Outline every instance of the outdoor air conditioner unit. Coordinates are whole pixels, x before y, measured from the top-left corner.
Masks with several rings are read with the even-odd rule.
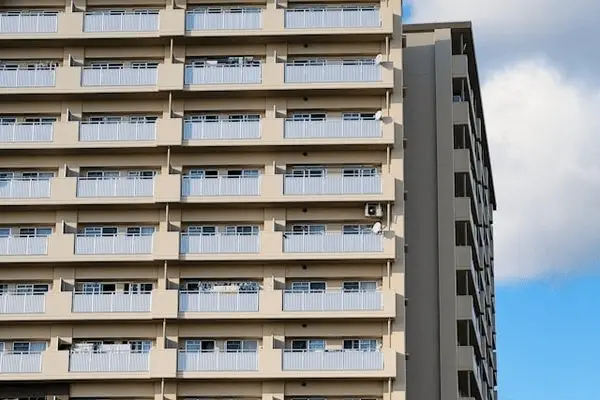
[[[379,203],[367,203],[365,206],[364,215],[367,217],[373,217],[378,218],[383,216],[383,208],[381,204]]]

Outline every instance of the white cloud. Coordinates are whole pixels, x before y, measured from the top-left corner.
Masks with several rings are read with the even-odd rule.
[[[496,214],[494,222],[497,278],[506,280],[531,278],[567,272],[588,267],[599,259],[600,251],[600,87],[591,87],[567,79],[559,71],[542,60],[531,60],[520,62],[490,74],[482,90],[499,209]]]

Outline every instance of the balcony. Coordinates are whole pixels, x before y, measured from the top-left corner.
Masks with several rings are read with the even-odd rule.
[[[262,25],[262,10],[259,8],[246,8],[225,9],[219,8],[208,8],[192,10],[186,13],[185,27],[186,31],[219,30],[254,30],[261,29]]]
[[[238,253],[259,253],[260,249],[260,235],[254,235],[228,234],[200,235],[191,235],[184,232],[181,236],[181,245],[180,250],[181,254],[216,254],[221,253],[225,254]]]
[[[338,118],[339,119],[328,119],[320,121],[306,121],[286,120],[284,128],[284,138],[291,139],[309,139],[332,138],[377,138],[382,137],[382,125],[381,121],[375,120],[346,120]]]
[[[24,88],[47,87],[54,87],[56,84],[56,71],[54,67],[41,68],[37,67],[29,67],[23,66],[12,69],[0,69],[0,87],[5,88]]]
[[[349,82],[376,82],[381,81],[381,66],[374,63],[374,60],[354,60],[349,62],[340,60],[330,60],[326,62],[308,63],[293,62],[285,64],[284,79],[286,83],[296,83]]]
[[[74,372],[140,372],[149,371],[150,363],[150,353],[127,351],[93,352],[80,352],[72,351],[70,354],[69,367],[69,371]]]
[[[85,121],[80,123],[79,132],[79,140],[86,142],[99,142],[122,141],[154,141],[156,138],[156,128],[157,124],[154,122],[97,122]]]
[[[0,124],[0,143],[13,143],[36,142],[52,142],[53,138],[54,124],[46,124],[23,122],[18,123],[8,124]]]
[[[75,254],[88,255],[114,255],[119,254],[124,255],[151,254],[153,246],[153,236],[138,236],[121,234],[104,236],[87,236],[81,234],[76,236],[75,245]]]
[[[216,64],[214,65],[185,65],[185,72],[184,83],[187,85],[226,84],[258,84],[262,82],[262,78],[261,65]]]
[[[383,252],[383,236],[375,234],[345,234],[341,232],[328,232],[321,234],[312,234],[293,232],[286,232],[284,236],[283,246],[284,252],[293,253],[332,253],[355,252]]]
[[[179,351],[177,366],[178,371],[186,372],[187,371],[193,372],[202,371],[254,371],[258,370],[258,352],[237,352],[215,351],[200,352],[188,351]]]
[[[0,180],[0,199],[34,199],[49,198],[51,191],[51,179],[21,178],[12,178],[14,179]]]
[[[377,28],[381,26],[381,22],[379,9],[372,7],[355,6],[353,7],[335,7],[319,8],[315,7],[297,8],[292,8],[285,10],[285,28],[290,29],[310,29],[321,28],[325,29],[338,28]]]
[[[182,291],[179,295],[179,312],[257,312],[259,309],[259,296],[258,292],[198,292]]]
[[[0,352],[0,374],[13,373],[38,373],[42,372],[42,353],[37,352],[35,353],[11,352]]]
[[[284,179],[284,194],[289,195],[332,195],[337,194],[341,195],[348,194],[378,194],[382,193],[381,176],[341,176],[307,177],[300,177],[289,175]]]
[[[375,311],[383,309],[383,297],[381,292],[377,291],[336,291],[332,290],[307,292],[289,290],[284,292],[283,301],[283,311],[290,311]]]
[[[79,177],[77,180],[77,197],[152,197],[154,193],[154,179],[150,177],[146,178],[134,177],[102,178],[87,177]]]
[[[0,255],[5,256],[19,256],[42,255],[46,255],[48,250],[48,236],[30,236],[26,237],[16,236],[9,236],[7,237],[0,237]]]
[[[220,120],[216,121],[186,121],[184,125],[183,140],[233,140],[260,139],[261,135],[261,125],[260,121],[239,121]]]
[[[186,197],[195,196],[260,196],[261,177],[254,177],[238,177],[220,176],[212,178],[197,177],[191,176],[184,176],[182,183],[182,196]]]
[[[0,294],[0,314],[23,314],[44,313],[45,311],[46,297],[43,293],[36,294],[14,292],[10,293],[6,293]]]
[[[77,313],[132,313],[151,312],[152,293],[97,293],[73,292],[73,299],[72,312]]]
[[[107,11],[89,12],[85,13],[83,23],[83,32],[153,32],[158,31],[159,23],[159,14],[158,10],[150,10],[146,11]]]
[[[57,13],[53,12],[35,11],[30,12],[6,12],[0,14],[0,34],[20,34],[53,33],[58,31],[58,20]]]
[[[158,78],[158,67],[138,67],[124,66],[104,67],[100,68],[92,66],[84,66],[81,75],[81,86],[156,86]]]
[[[362,370],[383,370],[384,366],[384,357],[382,352],[378,351],[347,351],[343,350],[337,351],[315,351],[293,350],[284,350],[283,355],[283,370],[307,370],[324,371],[347,370],[351,371]]]

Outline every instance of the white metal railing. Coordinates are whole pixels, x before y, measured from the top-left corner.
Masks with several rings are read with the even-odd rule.
[[[205,351],[205,352],[186,351],[180,350],[178,356],[178,371],[253,371],[258,370],[258,352],[252,352]]]
[[[0,143],[36,142],[52,142],[53,138],[54,124],[44,124],[24,122],[19,123],[7,124],[0,125]]]
[[[9,88],[41,87],[54,87],[56,83],[56,76],[55,69],[51,68],[36,68],[20,67],[16,69],[0,69],[0,87]]]
[[[384,360],[383,353],[379,351],[354,351],[350,350],[330,351],[316,351],[294,350],[286,349],[283,353],[283,369],[288,370],[382,370],[384,365]]]
[[[154,177],[110,177],[100,178],[90,177],[79,177],[77,180],[77,197],[152,197],[154,193]]]
[[[106,68],[94,68],[86,66],[82,69],[81,82],[81,86],[152,86],[157,84],[158,69],[150,67],[142,68],[137,68],[125,66]]]
[[[48,236],[30,236],[26,237],[16,236],[9,236],[7,237],[0,237],[0,255],[10,256],[15,255],[46,255],[48,248]]]
[[[302,8],[289,8],[285,10],[285,27],[290,29],[299,28],[372,28],[381,26],[380,12],[378,8],[372,7],[339,7],[317,8],[312,7]]]
[[[184,140],[224,140],[247,139],[259,139],[261,136],[261,125],[260,121],[239,121],[219,120],[214,122],[196,121],[186,121],[184,124],[184,131],[183,136]]]
[[[348,176],[338,175],[319,177],[300,177],[289,175],[284,177],[284,194],[289,195],[314,195],[357,194],[378,194],[382,192],[381,176],[377,175],[373,176]]]
[[[188,291],[181,291],[179,295],[179,311],[184,312],[255,312],[259,310],[259,295],[257,291],[251,292],[210,292]]]
[[[147,312],[151,311],[152,296],[151,292],[136,293],[115,292],[109,293],[97,293],[73,292],[72,312],[90,313],[103,312],[109,313],[130,312]]]
[[[191,65],[185,65],[185,85],[216,84],[230,84],[261,83],[262,79],[262,69],[260,65],[241,66],[237,65],[224,64],[222,65],[207,65],[203,66]]]
[[[110,141],[153,141],[156,137],[156,122],[100,122],[84,121],[80,123],[79,138],[80,141],[91,141],[95,142]]]
[[[69,371],[74,372],[140,372],[149,370],[150,352],[121,351],[99,352],[83,352],[71,351],[70,356]]]
[[[212,30],[231,30],[254,29],[260,29],[262,26],[262,10],[259,8],[247,8],[221,9],[212,8],[208,9],[199,9],[187,11],[185,25],[187,31]]]
[[[75,254],[82,254],[90,255],[99,254],[151,254],[153,246],[153,236],[127,235],[123,234],[104,236],[85,236],[85,234],[80,234],[76,236],[75,245]]]
[[[308,291],[286,290],[283,297],[283,311],[351,311],[374,310],[381,310],[383,305],[382,298],[382,293],[379,291],[349,291],[337,290],[315,291]]]
[[[284,137],[292,139],[337,138],[373,138],[382,136],[382,123],[378,120],[346,120],[339,118],[335,119],[328,119],[320,121],[308,121],[286,120],[284,127]]]
[[[381,66],[370,62],[361,62],[345,63],[341,61],[329,61],[325,63],[308,64],[294,63],[286,63],[285,68],[285,83],[304,83],[327,82],[375,82],[381,80]]]
[[[376,234],[345,234],[341,232],[328,232],[320,234],[314,234],[291,232],[284,233],[284,252],[299,253],[322,253],[331,252],[335,253],[354,252],[379,252],[383,251],[383,236]]]
[[[0,199],[9,199],[7,198],[18,199],[49,198],[51,190],[51,179],[43,178],[12,178],[14,179],[0,180]]]
[[[84,19],[83,28],[84,32],[152,32],[158,30],[159,22],[159,15],[158,11],[152,11],[142,12],[136,11],[114,12],[108,11],[106,12],[89,12],[84,15]]]
[[[44,293],[28,293],[11,292],[0,294],[0,314],[16,314],[39,313],[45,313],[45,303],[46,297]]]
[[[185,254],[222,253],[258,253],[260,249],[260,235],[228,234],[222,234],[218,233],[214,235],[191,235],[184,232],[181,237],[181,244],[180,253]]]
[[[40,373],[42,369],[42,352],[11,352],[5,351],[0,353],[0,374],[5,373]]]
[[[7,13],[0,13],[0,34],[33,33],[53,33],[58,31],[58,17],[56,12],[45,12],[40,12]]]
[[[237,177],[219,176],[212,178],[188,176],[184,176],[182,183],[182,196],[186,197],[195,196],[256,196],[260,195],[261,180],[260,176],[254,177]]]

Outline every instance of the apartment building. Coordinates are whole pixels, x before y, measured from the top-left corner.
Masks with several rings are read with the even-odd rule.
[[[403,41],[400,0],[351,3],[298,1],[72,0],[9,0],[0,13],[0,365],[0,398],[175,400],[197,399],[288,400],[417,400],[423,375],[411,382],[411,362],[436,348],[426,341],[411,349],[410,306],[437,313],[419,304],[420,296],[431,298],[437,293],[408,293],[409,249],[434,245],[409,236],[411,199],[408,187],[411,144],[404,120],[412,85],[404,82]],[[466,371],[458,363],[449,369],[457,384],[439,391],[439,398],[494,399],[490,393],[462,383],[465,378],[483,382],[480,371]],[[451,347],[461,361],[474,345],[460,342],[463,314],[477,294],[457,288],[450,301],[465,306],[447,315],[459,330]],[[469,60],[461,83],[477,85],[473,53],[448,53],[450,77],[455,56]],[[484,205],[493,194],[487,149],[481,161],[487,168]],[[475,194],[443,198],[445,208]],[[476,245],[470,242],[451,247],[462,254]],[[448,135],[454,132],[451,114]]]

